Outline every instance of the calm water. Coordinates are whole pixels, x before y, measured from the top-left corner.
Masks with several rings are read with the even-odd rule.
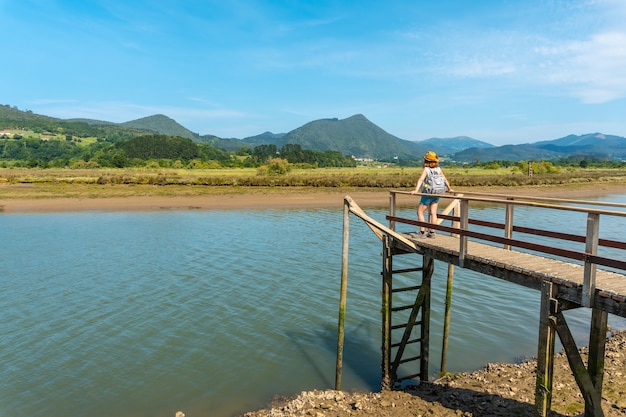
[[[333,388],[341,256],[342,214],[341,209],[304,210],[105,212],[0,215],[0,363],[0,414],[54,417],[84,415],[95,417],[173,416],[178,409],[190,416],[226,417],[263,407],[274,394],[292,395],[302,390]],[[536,354],[539,293],[456,267],[448,368],[452,372],[479,369],[487,362],[519,360]],[[343,388],[377,390],[380,385],[380,243],[363,223],[352,217],[350,235],[350,269]],[[431,374],[439,372],[441,328],[447,266],[437,261],[434,279],[432,327]],[[568,316],[580,343],[586,342],[587,311],[576,311]],[[611,225],[611,233],[623,237],[626,225]],[[382,221],[387,210],[367,210],[368,214]],[[624,320],[610,316],[610,325],[626,329]],[[532,220],[533,212],[515,214]],[[412,210],[400,214],[413,218]],[[495,215],[485,208],[486,218]],[[609,196],[616,202],[624,196]]]

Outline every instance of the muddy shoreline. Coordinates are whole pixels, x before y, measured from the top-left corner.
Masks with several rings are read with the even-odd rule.
[[[284,399],[278,398],[266,409],[245,413],[243,417],[288,417],[305,416],[328,417],[398,417],[435,416],[448,417],[501,416],[535,416],[534,398],[536,373],[536,360],[532,359],[519,364],[496,363],[487,365],[479,371],[455,375],[400,391],[389,391],[370,393],[352,393],[331,390],[302,392],[296,398]],[[606,346],[602,407],[606,417],[626,417],[626,331],[610,333]],[[555,358],[552,404],[552,416],[580,416],[584,411],[584,401],[572,374],[565,354],[561,352]],[[588,348],[579,349],[582,359],[586,362]]]
[[[214,188],[212,193],[193,195],[193,191],[185,191],[183,196],[181,189],[149,186],[143,187],[135,187],[129,195],[107,197],[90,194],[86,192],[71,196],[59,195],[47,195],[44,186],[16,184],[0,186],[0,212],[61,212],[84,211],[137,211],[198,209],[202,210],[219,209],[258,209],[317,208],[342,207],[344,196],[349,195],[362,207],[387,207],[389,203],[389,189],[354,189],[284,188],[270,188],[262,189],[255,187],[249,189],[241,188],[237,190]],[[521,187],[485,187],[455,188],[454,192],[481,192],[522,196],[561,198],[572,198],[599,197],[610,194],[626,194],[626,184],[614,183],[603,183],[592,185],[572,185]],[[412,205],[417,203],[417,197],[403,196],[401,203]]]

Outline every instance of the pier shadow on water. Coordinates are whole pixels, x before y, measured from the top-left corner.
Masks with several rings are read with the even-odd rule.
[[[372,339],[366,335],[372,334],[371,324],[363,320],[357,327],[346,328],[345,333],[343,357],[343,368],[342,389],[347,391],[358,390],[379,391],[381,384],[381,353],[375,346]],[[309,331],[289,331],[285,333],[306,360],[310,371],[315,373],[317,378],[323,381],[323,386],[319,389],[335,389],[335,374],[338,333],[336,323],[325,323],[322,327]]]

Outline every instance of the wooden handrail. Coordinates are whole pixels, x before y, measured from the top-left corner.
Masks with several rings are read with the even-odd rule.
[[[567,240],[580,243],[585,243],[586,239],[586,236],[572,234],[541,229],[532,228],[521,226],[512,226],[512,231],[527,234],[541,236],[563,240]],[[501,223],[475,219],[468,219],[470,225],[471,224],[498,229],[505,229],[505,224]],[[626,242],[617,241],[608,239],[599,239],[598,244],[602,246],[625,250],[626,250]],[[458,216],[451,216],[443,213],[439,213],[437,218],[441,221],[446,220],[457,222],[460,220]]]
[[[556,202],[573,203],[589,205],[604,205],[614,207],[619,207],[626,208],[626,204],[608,202],[604,204],[598,202],[579,200],[557,199],[552,199],[535,197],[521,196],[508,196],[508,199],[505,199],[506,195],[501,198],[490,198],[474,197],[469,193],[458,193],[454,192],[441,195],[442,198],[447,198],[487,203],[503,204],[510,203],[515,205],[553,209],[587,213],[595,213],[626,217],[626,211],[601,210],[590,208],[569,206],[553,204],[545,204],[534,201],[541,199],[548,201]],[[432,196],[432,194],[416,193],[414,194],[410,192],[404,191],[391,190],[390,193],[397,194],[401,194],[415,196]]]
[[[598,247],[602,246],[626,250],[626,242],[603,239],[599,238],[599,225],[601,216],[626,217],[626,210],[620,211],[599,208],[564,205],[574,203],[580,205],[619,208],[626,208],[626,204],[618,203],[526,196],[517,196],[470,192],[458,193],[454,192],[441,195],[442,198],[452,198],[454,203],[460,206],[460,214],[452,216],[442,212],[436,225],[429,223],[395,217],[396,198],[398,194],[421,196],[429,194],[390,190],[390,200],[393,204],[393,210],[387,217],[391,224],[403,223],[445,231],[459,236],[459,265],[462,266],[467,253],[467,237],[502,244],[505,249],[516,247],[584,262],[583,293],[583,306],[591,307],[595,286],[596,266],[600,265],[626,271],[626,262],[620,259],[597,255]],[[587,214],[584,236],[570,234],[514,225],[514,206],[524,206],[542,209],[561,210]],[[506,205],[506,219],[504,224],[469,218],[469,205],[473,202]],[[512,238],[513,232],[577,242],[586,244],[584,251],[579,251],[520,240]],[[471,224],[504,230],[504,236],[497,236],[469,230]],[[440,226],[444,219],[459,223],[458,227]]]

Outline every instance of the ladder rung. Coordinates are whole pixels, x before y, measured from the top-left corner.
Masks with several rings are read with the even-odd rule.
[[[423,267],[416,267],[414,268],[410,268],[394,270],[391,271],[392,274],[406,273],[413,272],[423,271]]]
[[[404,310],[411,309],[415,306],[411,305],[404,305],[406,306],[395,307],[390,310],[393,312],[400,311]]]
[[[396,382],[399,381],[407,380],[408,379],[412,379],[416,377],[420,376],[420,374],[412,374],[414,375],[409,375],[402,377],[396,378]]]
[[[399,361],[398,364],[401,364],[413,361],[419,360],[420,358],[419,354],[418,356],[413,357],[405,359]]]
[[[401,323],[403,324],[392,325],[391,327],[392,331],[394,329],[404,328],[407,327],[408,323]],[[422,325],[422,320],[416,320],[413,322],[413,326],[418,326]]]
[[[420,286],[410,286],[412,287],[408,287],[398,288],[392,289],[392,293],[409,291],[418,290],[422,287]]]
[[[406,342],[406,345],[416,343],[422,341],[419,339],[413,339]],[[391,348],[398,347],[401,345],[400,341],[399,343],[391,344]]]

